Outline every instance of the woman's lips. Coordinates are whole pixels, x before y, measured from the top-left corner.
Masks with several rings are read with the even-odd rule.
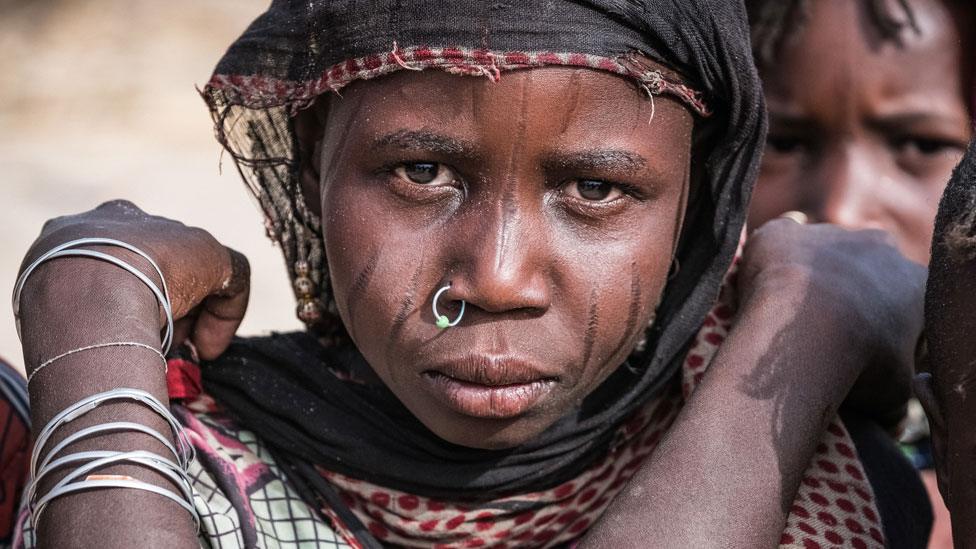
[[[505,385],[486,385],[464,381],[437,372],[429,371],[422,376],[432,390],[433,396],[442,403],[462,414],[482,418],[501,419],[514,417],[524,413],[550,391],[554,384],[553,379],[544,379],[528,382]]]
[[[425,371],[422,376],[435,399],[459,413],[475,417],[497,419],[510,418],[524,413],[552,390],[557,380],[556,376],[548,375],[540,369],[521,361],[482,356],[471,356],[459,360],[446,362]]]

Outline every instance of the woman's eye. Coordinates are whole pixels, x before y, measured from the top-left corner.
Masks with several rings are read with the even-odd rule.
[[[396,175],[402,179],[409,181],[416,184],[431,186],[449,185],[453,183],[456,178],[452,170],[443,164],[432,162],[413,162],[400,165],[395,170]]]
[[[608,202],[617,199],[623,194],[620,188],[615,184],[597,180],[581,179],[568,182],[562,190],[575,198],[593,202]]]

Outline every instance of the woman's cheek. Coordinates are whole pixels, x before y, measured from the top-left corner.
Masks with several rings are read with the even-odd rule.
[[[667,279],[671,263],[671,242],[668,238],[666,243],[659,240],[636,242],[629,246],[625,254],[611,258],[606,257],[587,263],[593,265],[604,265],[602,269],[589,275],[590,287],[586,316],[576,322],[581,328],[582,358],[579,363],[584,370],[581,377],[586,385],[594,388],[616,369],[631,353],[650,323]],[[655,231],[665,231],[666,227],[655,227]],[[594,286],[593,280],[600,282]]]
[[[364,321],[374,325],[378,317],[373,310],[375,299],[384,295],[384,289],[389,283],[383,279],[384,268],[390,261],[388,241],[390,231],[396,230],[373,207],[373,201],[369,193],[353,184],[338,182],[329,186],[329,193],[323,197],[323,234],[325,242],[326,257],[335,301],[341,318],[351,336],[356,340]]]

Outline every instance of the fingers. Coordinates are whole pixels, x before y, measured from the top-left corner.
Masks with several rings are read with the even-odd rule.
[[[250,279],[250,268],[246,257],[234,250],[227,248],[228,256],[227,275],[221,283],[202,303],[192,331],[192,340],[201,358],[205,360],[214,359],[226,350],[244,317],[249,299]]]
[[[172,346],[175,348],[178,347],[192,335],[193,329],[199,315],[200,309],[199,307],[193,310],[192,310],[185,316],[174,323],[174,333]]]

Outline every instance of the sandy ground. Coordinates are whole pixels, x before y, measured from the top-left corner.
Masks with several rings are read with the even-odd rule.
[[[293,315],[293,301],[280,255],[264,235],[260,216],[228,158],[220,174],[220,149],[214,140],[209,115],[194,86],[203,84],[224,49],[267,4],[267,0],[0,0],[0,111],[0,297],[10,295],[19,261],[47,218],[89,209],[110,198],[127,198],[148,211],[209,229],[220,241],[245,253],[253,263],[252,301],[241,331],[247,334],[300,327]],[[23,359],[10,308],[0,304],[0,356],[22,368]]]

